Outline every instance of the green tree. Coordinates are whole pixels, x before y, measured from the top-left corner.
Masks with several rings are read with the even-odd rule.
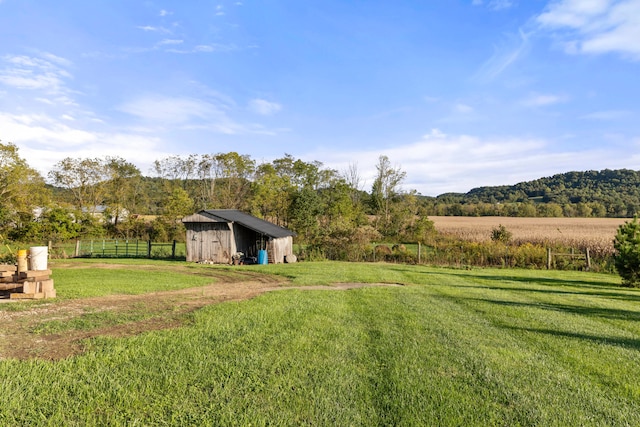
[[[74,158],[67,157],[54,165],[48,176],[54,185],[65,188],[72,193],[75,207],[79,210],[94,213],[97,206],[104,202],[105,193],[105,189],[102,183],[107,180],[108,175],[104,160],[97,158],[90,159]]]
[[[619,226],[614,241],[614,262],[617,270],[622,279],[623,286],[634,287],[640,287],[640,224],[637,217]]]
[[[41,207],[48,204],[50,195],[40,174],[29,166],[25,160],[19,156],[18,147],[11,143],[4,144],[0,142],[0,233],[4,233],[33,219],[33,212],[36,207]]]
[[[381,155],[376,166],[377,174],[372,187],[372,207],[377,217],[376,224],[376,228],[384,235],[389,235],[392,229],[392,221],[393,205],[400,193],[400,186],[407,174],[399,168],[395,168],[391,166],[391,162],[387,156]]]
[[[274,164],[266,163],[259,166],[256,173],[257,177],[253,184],[253,197],[251,205],[252,212],[258,216],[272,221],[283,226],[288,226],[289,218],[290,206],[296,189],[291,182],[291,178],[286,169],[274,167]]]
[[[318,216],[322,213],[322,201],[317,191],[310,188],[304,188],[294,195],[290,208],[290,226],[299,233],[298,234],[303,241],[309,242],[317,235],[319,226]]]
[[[194,204],[188,193],[183,188],[175,188],[167,197],[164,204],[164,216],[169,221],[175,221],[194,212]]]
[[[420,216],[407,228],[405,236],[406,242],[424,243],[428,242],[435,237],[437,233],[433,221],[429,220],[427,216]]]
[[[133,164],[119,157],[106,157],[105,162],[107,180],[104,184],[105,188],[105,202],[108,206],[113,216],[113,223],[116,228],[121,220],[126,213],[133,213],[136,208],[139,196],[141,192],[140,186],[141,176],[140,170]]]
[[[235,152],[217,154],[213,157],[216,174],[216,179],[218,182],[216,195],[217,201],[217,207],[228,209],[246,209],[248,205],[248,198],[251,188],[251,184],[256,168],[255,161],[251,159],[249,155],[241,155]]]
[[[51,240],[55,242],[66,241],[77,238],[80,230],[80,225],[75,220],[72,214],[66,209],[59,207],[54,207],[45,211],[39,221],[42,225],[42,235],[41,240]]]

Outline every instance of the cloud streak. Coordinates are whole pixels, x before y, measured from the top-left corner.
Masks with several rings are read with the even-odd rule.
[[[256,134],[271,135],[278,134],[278,130],[268,129],[260,125],[234,119],[231,115],[236,111],[235,103],[230,100],[211,101],[190,97],[173,97],[154,94],[137,97],[119,106],[118,110],[128,114],[141,122],[143,126],[151,129],[166,131],[179,129],[184,130],[205,130],[228,135]],[[258,114],[265,115],[273,114],[281,108],[278,104],[262,100],[264,103],[258,103],[259,110]]]
[[[249,109],[255,113],[265,116],[272,115],[276,113],[282,109],[282,106],[280,104],[262,99],[254,99],[249,102]]]
[[[628,59],[635,61],[640,61],[640,0],[625,0],[621,1],[603,0],[592,0],[588,1],[574,0],[561,0],[550,3],[544,12],[537,17],[536,21],[543,30],[558,30],[563,40],[563,46],[568,53],[596,54],[617,53]]]
[[[5,66],[0,72],[0,83],[17,89],[38,90],[42,90],[52,94],[60,94],[68,91],[64,82],[72,77],[66,70],[59,67],[52,62],[39,58],[32,57],[24,55],[5,55],[2,59]],[[55,59],[56,62],[63,62],[62,58],[56,57],[50,54],[50,59]]]
[[[476,74],[475,79],[490,81],[498,77],[527,53],[530,47],[530,35],[520,28],[518,34],[510,36],[508,40],[503,45],[494,47],[494,53],[489,60],[484,63]]]
[[[527,98],[522,101],[522,105],[529,107],[541,107],[548,106],[560,103],[566,102],[568,98],[564,95],[546,94],[532,94]]]

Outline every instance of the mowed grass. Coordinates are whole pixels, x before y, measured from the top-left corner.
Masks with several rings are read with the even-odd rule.
[[[0,425],[478,425],[581,425],[640,425],[640,291],[618,288],[619,277],[576,272],[483,269],[461,270],[378,264],[323,263],[250,267],[264,272],[288,276],[293,284],[304,285],[337,282],[376,282],[403,283],[403,287],[365,288],[343,291],[294,289],[274,292],[246,301],[212,305],[195,313],[193,324],[178,329],[150,332],[131,338],[98,338],[87,342],[87,353],[58,362],[0,360]]]
[[[160,268],[153,270],[142,271],[134,268],[121,267],[105,269],[99,268],[65,269],[52,267],[54,283],[59,298],[75,298],[96,297],[117,294],[127,294],[132,295],[152,292],[176,290],[205,285],[214,282],[213,278],[183,272],[171,271],[170,266],[162,268],[163,262],[155,262]]]

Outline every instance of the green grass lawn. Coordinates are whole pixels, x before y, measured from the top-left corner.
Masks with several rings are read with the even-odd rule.
[[[342,282],[382,282],[406,284],[402,287],[353,289],[348,291],[292,290],[273,292],[251,300],[212,305],[197,312],[192,323],[178,329],[150,332],[130,338],[92,338],[85,354],[56,362],[0,360],[0,425],[346,425],[529,426],[640,425],[640,291],[618,288],[619,277],[577,272],[490,269],[456,270],[413,266],[324,262],[242,267],[288,277],[295,286]],[[147,273],[133,270],[112,277],[99,284],[116,292],[123,280],[142,280]],[[194,286],[188,273],[176,273],[172,281]],[[72,287],[62,273],[54,271],[57,287]],[[111,270],[88,270],[100,274]]]

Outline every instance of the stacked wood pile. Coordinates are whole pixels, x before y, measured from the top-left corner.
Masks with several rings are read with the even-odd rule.
[[[50,278],[52,270],[33,270],[19,271],[16,265],[0,265],[0,292],[4,294],[8,294],[10,299],[34,299],[55,298],[56,296],[53,279]]]

